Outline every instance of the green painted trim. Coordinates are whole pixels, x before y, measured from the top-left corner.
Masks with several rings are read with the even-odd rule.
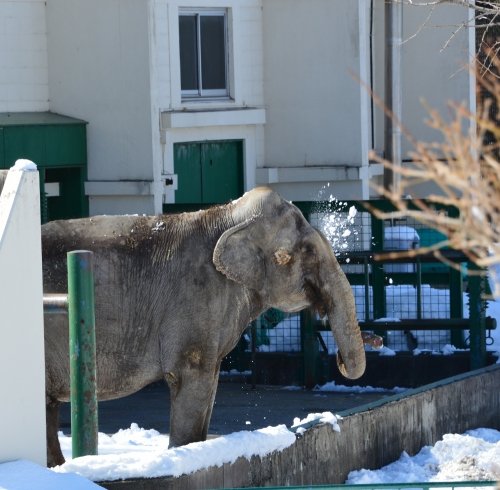
[[[0,113],[0,127],[5,126],[18,126],[49,125],[88,124],[86,121],[50,112],[8,112],[6,113]]]
[[[359,413],[373,410],[389,403],[396,402],[411,396],[417,395],[430,390],[451,384],[455,382],[463,380],[486,373],[497,371],[500,371],[500,364],[496,364],[443,379],[417,388],[409,389],[407,391],[384,398],[371,403],[358,406],[338,413],[339,416],[344,417],[350,416]]]

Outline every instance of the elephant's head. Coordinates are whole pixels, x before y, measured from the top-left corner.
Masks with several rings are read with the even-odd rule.
[[[238,283],[259,292],[265,306],[277,308],[287,312],[296,312],[310,306],[322,316],[327,315],[333,334],[338,346],[337,363],[342,374],[346,377],[354,379],[360,377],[365,369],[365,352],[357,320],[354,299],[351,288],[336,259],[330,244],[323,235],[312,227],[295,206],[281,198],[278,194],[267,188],[259,188],[246,194],[232,205],[232,217],[237,224],[223,233],[216,245],[213,258],[217,270]]]

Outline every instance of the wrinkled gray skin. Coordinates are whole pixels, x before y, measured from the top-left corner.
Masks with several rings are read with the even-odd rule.
[[[95,284],[98,398],[104,400],[126,396],[161,378],[166,379],[171,393],[170,446],[178,446],[206,439],[221,361],[234,347],[251,320],[271,306],[292,313],[311,306],[322,315],[326,314],[339,347],[338,365],[345,377],[358,378],[365,371],[365,356],[350,286],[325,238],[311,227],[297,208],[269,189],[259,187],[232,203],[205,211],[160,217],[109,216],[51,222],[42,227],[45,293],[62,293],[66,291],[66,251],[86,248],[95,252]],[[45,331],[48,455],[49,465],[61,464],[63,459],[57,438],[58,401],[69,401],[68,325],[65,316],[45,316]]]

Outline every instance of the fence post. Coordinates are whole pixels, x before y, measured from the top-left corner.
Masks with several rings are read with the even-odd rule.
[[[372,262],[372,275],[373,309],[373,319],[385,318],[387,314],[386,307],[386,290],[385,285],[386,277],[383,263]],[[373,214],[371,215],[372,249],[375,252],[379,252],[384,250],[384,222]],[[384,344],[387,344],[387,331],[374,330],[374,333],[382,337]]]
[[[70,360],[71,406],[72,458],[97,454],[97,407],[96,384],[95,316],[94,303],[93,252],[79,250],[67,253],[68,281],[68,307]]]
[[[304,363],[304,386],[308,389],[313,388],[318,382],[318,370],[319,352],[318,341],[316,335],[316,329],[313,320],[313,313],[308,309],[300,312],[301,335],[302,343],[302,348]]]
[[[469,296],[469,316],[471,324],[470,335],[470,347],[471,359],[470,361],[472,370],[486,366],[485,309],[485,303],[483,299],[485,291],[485,278],[482,270],[473,264],[469,264],[469,269],[471,273],[468,278]]]
[[[462,275],[462,266],[459,271],[450,267],[449,274],[450,306],[450,318],[463,318],[463,298]],[[465,348],[464,330],[451,330],[451,344],[457,348]]]

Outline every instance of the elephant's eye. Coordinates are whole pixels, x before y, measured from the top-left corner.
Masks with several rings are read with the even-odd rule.
[[[302,246],[301,252],[306,255],[310,255],[309,256],[314,254],[314,249],[311,245],[307,244],[306,244]]]

